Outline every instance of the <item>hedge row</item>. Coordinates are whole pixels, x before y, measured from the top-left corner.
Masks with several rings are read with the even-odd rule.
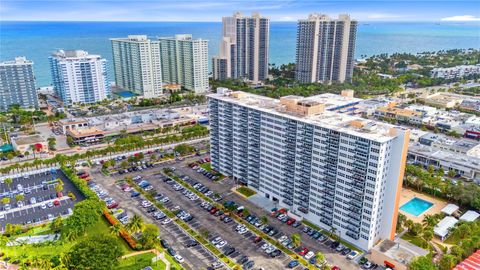
[[[125,230],[122,225],[122,229],[120,231],[120,235],[127,243],[132,249],[136,249],[137,246],[135,241],[126,230]],[[105,209],[104,208],[103,213],[105,217],[111,225],[115,225],[118,224],[118,221],[109,213],[107,209]]]

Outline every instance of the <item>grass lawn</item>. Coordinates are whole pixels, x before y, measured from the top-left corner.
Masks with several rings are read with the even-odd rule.
[[[75,246],[76,241],[57,240],[48,245],[35,246],[31,245],[13,246],[7,246],[2,248],[2,250],[5,254],[13,259],[17,257],[27,257],[44,256],[42,255],[49,256],[59,255],[62,253],[67,252],[74,244]],[[102,216],[95,225],[93,225],[87,233],[89,235],[106,234],[110,234],[109,224],[103,216]],[[129,247],[124,240],[119,237],[117,239],[119,247],[122,247],[124,254],[126,254],[132,251]],[[45,234],[46,231],[41,231],[35,235],[41,234]],[[81,237],[77,240],[83,239],[85,237]]]
[[[252,196],[256,194],[256,192],[255,191],[248,188],[249,187],[242,186],[236,189],[236,191],[240,193],[246,197],[247,197],[247,198]]]
[[[400,238],[407,241],[417,246],[425,249],[432,250],[432,247],[424,240],[421,237],[417,236],[412,236],[411,234],[407,233],[406,233]]]
[[[124,259],[120,259],[120,263],[115,269],[120,270],[141,269],[145,267],[150,266],[155,270],[162,270],[166,269],[166,267],[165,263],[160,260],[157,261],[152,263],[152,259],[156,256],[152,253],[145,253],[138,255],[134,256]]]

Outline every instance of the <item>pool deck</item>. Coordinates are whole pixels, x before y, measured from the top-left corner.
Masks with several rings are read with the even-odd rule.
[[[416,192],[410,189],[402,188],[399,207],[400,207],[412,199],[416,197],[424,200],[434,204],[430,208],[418,216],[412,215],[399,209],[399,212],[405,215],[409,219],[415,222],[422,222],[425,215],[432,215],[438,213],[440,213],[442,208],[446,206],[448,202],[443,201],[431,196]]]

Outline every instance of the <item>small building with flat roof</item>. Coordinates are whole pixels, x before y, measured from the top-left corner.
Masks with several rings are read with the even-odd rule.
[[[453,204],[449,204],[445,206],[441,211],[443,213],[447,215],[451,215],[456,212],[459,208],[457,205]]]
[[[407,270],[409,264],[415,257],[427,255],[430,252],[401,239],[397,239],[393,241],[385,239],[371,249],[370,260],[379,265],[389,268],[397,270]]]
[[[471,210],[469,210],[463,214],[459,219],[461,221],[472,222],[479,218],[480,216],[480,214],[478,212]]]
[[[459,221],[455,218],[451,216],[447,216],[439,222],[434,228],[434,234],[438,236],[441,240],[442,241],[444,241],[447,237],[451,228],[453,228],[458,222]]]
[[[67,136],[71,137],[72,138],[74,143],[77,144],[92,143],[97,142],[103,139],[105,135],[105,132],[95,127],[91,127],[89,128],[75,129],[71,129],[67,130]]]
[[[38,134],[23,136],[16,137],[12,137],[11,140],[12,145],[14,150],[19,152],[23,154],[24,153],[28,151],[30,152],[34,149],[37,153],[38,152],[48,151],[48,144],[46,139],[42,136]]]

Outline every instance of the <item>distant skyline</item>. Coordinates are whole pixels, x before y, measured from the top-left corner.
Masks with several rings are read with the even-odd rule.
[[[240,11],[244,13],[259,12],[274,21],[295,21],[301,18],[305,18],[309,13],[316,12],[336,16],[340,13],[348,13],[355,19],[362,21],[459,21],[480,22],[480,10],[477,0],[449,1],[441,1],[425,0],[421,1],[405,0],[388,1],[374,0],[369,1],[317,0],[167,0],[141,0],[137,1],[117,0],[2,0],[0,7],[0,20],[5,21],[201,21],[210,22],[221,21],[221,16],[226,16],[236,11]]]

